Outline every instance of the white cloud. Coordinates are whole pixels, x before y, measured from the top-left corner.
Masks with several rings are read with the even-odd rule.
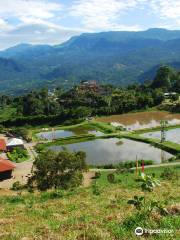
[[[10,30],[11,28],[11,27],[5,20],[0,18],[0,32],[7,30]]]
[[[158,17],[162,20],[164,24],[162,25],[166,25],[170,27],[168,28],[175,28],[179,29],[180,27],[180,0],[149,0],[148,4],[149,4],[150,7]]]
[[[56,12],[60,11],[63,7],[60,3],[55,3],[45,0],[5,0],[1,1],[0,9],[0,13],[1,17],[7,17],[11,16],[16,17],[23,20],[24,17],[34,17],[44,19],[54,18]]]
[[[79,0],[74,2],[73,6],[71,8],[70,15],[75,17],[79,17],[82,18],[82,22],[85,27],[94,30],[101,29],[105,30],[109,29],[113,30],[128,29],[135,30],[139,29],[139,25],[129,26],[125,26],[121,24],[118,23],[118,20],[122,17],[124,12],[131,8],[133,8],[137,6],[139,2],[141,2],[144,0],[90,0]]]
[[[113,30],[127,30],[131,31],[144,29],[144,26],[152,26],[149,20],[150,16],[154,17],[153,26],[155,21],[156,21],[155,27],[159,27],[164,26],[168,28],[180,29],[180,0],[67,0],[0,0],[0,48],[4,48],[21,42],[49,44],[56,44],[65,41],[73,35],[77,35],[83,32],[108,31]],[[137,16],[137,11],[144,12],[143,21],[137,20],[137,17],[133,24],[126,24],[126,22],[133,22],[134,13]],[[68,27],[63,26],[62,22],[66,23]],[[148,19],[146,24],[146,14]],[[130,19],[130,21],[125,21]]]
[[[9,31],[0,33],[0,49],[4,49],[21,43],[42,44],[49,44],[54,45],[59,44],[67,40],[72,37],[72,36],[81,34],[83,32],[79,29],[72,29],[54,25],[39,23],[33,23],[31,24],[22,24],[15,27]]]
[[[165,18],[174,19],[180,20],[180,1],[178,0],[151,0],[150,3],[150,4],[154,10],[155,10],[157,14],[159,13],[161,18]]]
[[[56,18],[56,17],[61,18],[61,14],[64,6],[59,2],[44,0],[1,0],[0,11],[0,50],[8,47],[14,45],[24,42],[35,44],[58,44],[66,40],[72,36],[80,33],[81,31],[77,29],[66,28],[60,25],[53,22]],[[10,22],[9,19],[13,19]]]
[[[163,25],[167,25],[172,27],[172,25],[177,28],[179,28],[180,16],[180,0],[75,0],[71,8],[70,13],[71,16],[77,17],[81,18],[84,26],[93,30],[137,30],[141,29],[142,22],[140,22],[131,26],[126,25],[122,24],[122,21],[125,16],[125,14],[132,10],[140,9],[144,11],[144,20],[146,23],[146,14],[150,14],[154,15],[155,13],[157,20],[159,17],[159,22],[157,22],[157,28],[160,24]],[[172,23],[167,22],[172,20]],[[133,17],[133,11],[132,13],[132,19]]]

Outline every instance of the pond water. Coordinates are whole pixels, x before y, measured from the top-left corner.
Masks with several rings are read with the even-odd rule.
[[[87,155],[87,159],[86,160],[88,164],[95,165],[118,164],[119,162],[126,161],[136,161],[136,155],[138,159],[151,160],[152,160],[157,163],[161,163],[161,155],[162,151],[159,149],[155,148],[152,146],[147,144],[126,139],[111,138],[109,139],[99,139],[91,141],[65,145],[65,149],[66,148],[71,151],[85,151]],[[64,146],[51,146],[49,149],[56,151],[58,151],[62,150]],[[166,160],[172,157],[172,155],[166,152],[165,153],[165,158]]]
[[[70,137],[76,135],[88,134],[92,134],[98,136],[102,136],[103,134],[102,132],[94,130],[83,129],[79,128],[74,128],[76,129],[68,130],[61,130],[51,131],[41,132],[35,135],[37,136],[37,137],[42,139],[51,140],[61,138]]]
[[[142,112],[125,114],[108,116],[106,117],[97,118],[96,120],[99,121],[108,123],[106,122],[108,122],[115,126],[119,126],[121,125],[129,130],[134,130],[146,128],[151,128],[159,126],[161,120],[165,120],[171,125],[180,124],[180,114],[172,114],[167,112],[161,111],[154,111],[152,112]]]
[[[175,128],[177,129],[171,129],[167,131],[166,132],[166,140],[169,141],[174,142],[180,144],[180,128]],[[142,136],[149,138],[154,138],[161,139],[161,132],[159,131],[155,131],[157,132],[150,132],[142,134]]]

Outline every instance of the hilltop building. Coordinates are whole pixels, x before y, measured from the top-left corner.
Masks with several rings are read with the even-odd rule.
[[[98,93],[100,92],[100,88],[96,81],[81,81],[80,85],[78,87],[79,90],[84,91],[90,91]]]

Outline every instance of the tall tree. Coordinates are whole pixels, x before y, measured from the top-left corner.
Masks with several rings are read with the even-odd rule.
[[[32,175],[33,176],[29,178],[28,183],[29,186],[37,186],[38,189],[43,191],[49,189],[55,188],[60,188],[67,189],[67,188],[79,186],[82,182],[83,177],[82,173],[87,170],[87,166],[85,161],[86,155],[85,153],[80,151],[78,152],[70,152],[64,149],[62,152],[56,153],[52,151],[43,152],[37,157],[33,165],[34,170]]]

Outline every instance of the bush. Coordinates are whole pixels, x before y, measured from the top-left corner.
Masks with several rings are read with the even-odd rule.
[[[7,155],[10,160],[17,163],[24,161],[28,159],[28,153],[26,149],[23,149],[18,147],[16,148],[11,152],[8,152]]]
[[[101,177],[101,172],[95,172],[95,176],[92,178],[97,179]]]
[[[129,169],[135,167],[136,167],[136,161],[125,161],[127,162],[123,162],[119,163],[118,167],[119,171],[121,169]],[[143,161],[144,163],[144,165],[152,165],[154,162],[151,160],[139,160],[138,163],[140,167],[142,164]]]
[[[22,184],[18,181],[17,181],[13,183],[11,190],[18,191],[23,189],[23,185],[20,185]]]
[[[107,175],[107,179],[109,183],[116,183],[115,175],[112,173],[111,173]]]

